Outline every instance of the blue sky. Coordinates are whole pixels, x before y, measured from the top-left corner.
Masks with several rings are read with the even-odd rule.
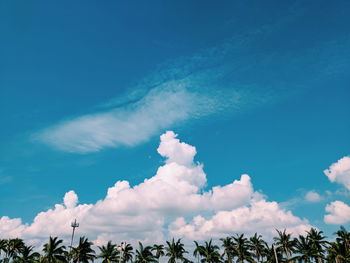
[[[350,56],[348,50],[350,43],[349,17],[350,5],[349,1],[292,1],[223,1],[219,4],[211,1],[152,1],[133,3],[80,1],[55,3],[48,1],[3,1],[0,5],[0,116],[2,123],[0,133],[0,215],[10,219],[21,218],[21,223],[30,225],[37,214],[62,203],[62,197],[71,190],[78,194],[80,204],[94,204],[99,200],[105,200],[106,190],[120,180],[128,180],[131,186],[136,186],[157,173],[158,167],[166,166],[174,153],[158,155],[159,136],[170,130],[174,130],[180,140],[196,148],[197,154],[191,167],[197,167],[197,161],[204,165],[206,184],[196,186],[201,194],[218,185],[224,186],[240,179],[242,174],[249,174],[254,190],[268,202],[277,202],[281,210],[286,211],[303,220],[302,224],[320,227],[330,234],[340,225],[324,222],[325,207],[336,201],[350,203],[347,181],[350,176],[346,166],[333,184],[323,171],[342,158],[349,155],[350,69]],[[164,234],[185,235],[168,209],[162,214]],[[189,214],[180,214],[190,225],[191,216],[199,214],[208,220],[216,213],[214,207],[205,212],[194,210]],[[320,200],[307,201],[304,196],[310,191],[316,191]],[[106,236],[110,232],[127,235],[127,229],[106,230]],[[21,235],[29,239],[40,235],[35,233]],[[104,240],[96,230],[92,234],[99,240]],[[349,227],[349,220],[341,223]],[[16,231],[24,225],[15,225]],[[241,205],[254,206],[248,202]],[[205,237],[196,231],[199,238]],[[148,231],[146,223],[143,230]]]

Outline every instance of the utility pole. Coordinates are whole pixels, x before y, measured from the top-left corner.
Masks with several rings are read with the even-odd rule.
[[[75,228],[79,227],[79,222],[78,224],[76,219],[75,218],[74,222],[71,223],[71,227],[73,228],[72,232],[71,241],[69,253],[69,259],[71,256],[71,251],[74,237],[75,229]]]

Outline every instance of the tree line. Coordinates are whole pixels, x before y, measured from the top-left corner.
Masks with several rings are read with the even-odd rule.
[[[194,241],[193,257],[189,253],[180,239],[168,241],[164,244],[155,244],[151,246],[144,246],[140,241],[135,251],[131,244],[123,243],[118,245],[110,241],[106,244],[93,249],[93,243],[85,237],[80,237],[78,245],[67,247],[63,245],[63,240],[56,237],[50,237],[48,243],[44,244],[41,253],[35,251],[33,246],[28,245],[20,238],[8,239],[0,239],[0,263],[66,263],[70,262],[79,263],[88,263],[98,259],[104,263],[159,263],[160,261],[170,263],[242,263],[246,262],[257,263],[313,263],[350,263],[350,233],[342,226],[338,231],[334,233],[335,237],[334,241],[328,241],[321,231],[313,228],[294,239],[289,232],[277,230],[272,245],[263,240],[261,235],[255,234],[249,238],[242,234],[238,234],[220,239],[221,246],[213,244],[212,240],[201,243]]]

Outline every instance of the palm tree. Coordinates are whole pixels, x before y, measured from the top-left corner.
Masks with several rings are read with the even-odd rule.
[[[185,253],[189,253],[184,249],[184,245],[181,243],[181,239],[179,239],[175,242],[173,237],[172,242],[166,241],[167,246],[165,248],[166,252],[166,256],[169,257],[168,263],[177,263],[177,259],[178,259],[184,262],[184,261],[188,261],[184,256]]]
[[[212,245],[212,240],[211,240],[208,242],[206,241],[204,246],[198,245],[198,244],[195,240],[196,248],[194,252],[194,256],[198,255],[197,254],[202,257],[201,262],[203,263],[207,262],[208,263],[216,263],[221,262],[221,257],[219,251],[219,247],[216,245]]]
[[[165,255],[164,250],[164,245],[160,245],[154,244],[152,247],[152,251],[155,251],[155,258],[157,258],[158,263],[159,263],[160,256],[161,257]]]
[[[45,244],[43,249],[44,253],[44,257],[43,258],[45,262],[50,263],[63,263],[68,262],[67,259],[67,251],[65,250],[65,246],[64,246],[60,244],[64,241],[57,238],[59,237],[57,237],[52,238],[50,235],[49,242]]]
[[[3,254],[4,256],[5,259],[6,252],[7,240],[5,239],[0,239],[0,256]],[[0,260],[0,262],[4,262],[4,260],[1,260],[1,257]]]
[[[225,263],[232,263],[233,257],[233,246],[232,237],[228,237],[220,239],[222,242],[222,246],[224,249],[224,254],[223,252],[222,257],[226,255],[226,258]]]
[[[150,246],[143,247],[142,243],[140,241],[139,243],[139,249],[136,250],[135,261],[135,263],[148,263],[157,262],[157,260],[152,253],[152,247]]]
[[[197,258],[197,262],[199,263],[200,259],[200,252],[203,248],[203,246],[199,245],[197,241],[194,241],[196,247],[195,248],[193,252],[193,256]]]
[[[307,231],[307,237],[310,243],[311,248],[317,255],[318,256],[314,258],[316,263],[317,262],[319,263],[323,262],[324,255],[325,249],[324,249],[328,243],[326,240],[323,240],[327,237],[323,236],[323,231],[318,231],[314,228],[311,228],[310,231]]]
[[[93,249],[90,247],[94,244],[93,243],[88,241],[88,239],[84,237],[80,237],[78,246],[76,247],[72,247],[72,259],[74,263],[88,263],[89,261],[93,261],[95,258],[95,253]]]
[[[350,248],[350,232],[347,232],[347,231],[342,225],[338,231],[333,234],[335,234],[339,237],[336,238],[336,241],[339,243],[343,243],[345,246],[346,250],[349,250]]]
[[[126,244],[126,245],[121,247],[122,257],[120,254],[122,262],[125,263],[132,260],[133,254],[133,246],[132,248],[131,244]]]
[[[7,240],[5,239],[0,239],[0,257],[3,251],[3,253],[6,253],[6,248]]]
[[[116,245],[114,244],[110,241],[109,240],[106,246],[98,247],[100,251],[100,253],[98,256],[98,258],[103,258],[102,263],[114,263],[118,262],[118,252],[116,249]]]
[[[15,239],[7,239],[3,245],[3,248],[5,252],[5,256],[3,260],[3,262],[10,262],[10,260],[16,258],[21,252],[25,244],[24,244],[23,240],[18,238],[13,238]]]
[[[311,263],[313,258],[317,258],[318,255],[316,251],[312,248],[311,243],[307,235],[305,238],[305,236],[299,235],[299,239],[295,239],[295,251],[298,255],[293,258],[293,260],[297,260],[300,262],[302,262]]]
[[[283,261],[283,257],[282,252],[280,248],[275,248],[273,244],[270,248],[267,243],[265,246],[264,253],[266,259],[265,263],[272,263],[281,262]],[[277,256],[277,260],[276,258]]]
[[[242,235],[237,235],[234,237],[233,238],[234,255],[238,257],[237,262],[245,263],[243,261],[254,262],[252,255],[249,251],[249,246],[248,239],[244,237],[244,234],[240,234]]]
[[[350,252],[347,248],[346,250],[345,244],[341,243],[337,242],[331,242],[329,247],[327,249],[328,254],[327,257],[327,262],[332,263],[341,263],[350,262]]]
[[[278,237],[274,237],[273,239],[275,240],[277,246],[281,247],[281,249],[286,256],[288,260],[289,262],[291,257],[291,256],[294,251],[295,241],[296,240],[292,239],[291,234],[287,233],[285,228],[283,232],[276,229],[277,233],[278,233]]]
[[[20,256],[18,255],[16,255],[14,262],[19,263],[35,263],[39,260],[40,256],[41,255],[37,252],[33,252],[34,247],[32,246],[26,246],[24,245],[21,251]]]
[[[250,237],[249,242],[249,249],[254,252],[254,256],[257,260],[257,262],[260,262],[260,258],[261,260],[264,256],[264,253],[266,244],[267,243],[263,240],[261,235],[258,236],[256,232],[253,237]]]

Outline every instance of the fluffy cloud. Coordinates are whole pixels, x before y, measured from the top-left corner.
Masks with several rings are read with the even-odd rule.
[[[349,191],[350,189],[350,157],[346,156],[337,161],[337,162],[332,164],[328,169],[324,170],[325,175],[328,177],[331,182],[336,182],[340,184],[343,184]]]
[[[330,214],[325,215],[324,218],[325,223],[330,224],[345,224],[349,222],[350,222],[350,206],[341,201],[335,201],[327,205],[325,210]]]
[[[314,202],[318,202],[322,200],[322,198],[316,191],[312,190],[310,191],[308,191],[305,195],[305,199],[306,201],[314,203]]]
[[[232,235],[232,232],[239,233],[246,233],[251,234],[258,232],[264,235],[265,237],[270,238],[276,234],[276,229],[285,229],[294,234],[304,233],[305,230],[309,230],[311,226],[309,225],[307,220],[303,220],[293,215],[290,211],[286,211],[280,208],[276,202],[268,202],[265,200],[252,200],[251,204],[228,211],[219,211],[207,219],[199,215],[193,218],[191,222],[187,223],[183,217],[179,217],[169,226],[169,230],[172,235],[180,237],[185,237],[189,239],[203,239],[218,238],[230,235]]]
[[[3,237],[15,238],[16,237],[21,236],[22,233],[26,226],[22,224],[22,220],[18,218],[12,219],[6,216],[4,216],[0,218],[0,232]]]
[[[71,208],[75,207],[77,205],[78,201],[78,197],[76,193],[72,190],[68,192],[67,192],[64,197],[63,199],[65,207],[70,209]]]
[[[76,234],[83,234],[94,240],[96,244],[101,244],[110,240],[127,240],[132,243],[139,239],[145,242],[160,242],[171,235],[181,236],[190,239],[204,239],[229,234],[234,231],[250,233],[257,231],[266,234],[271,234],[275,228],[286,228],[297,233],[309,227],[308,222],[295,216],[289,211],[284,210],[275,202],[268,202],[262,194],[255,192],[249,176],[245,174],[228,185],[214,187],[208,191],[204,191],[207,181],[202,164],[195,162],[196,148],[180,141],[174,132],[168,131],[160,137],[161,141],[158,150],[159,154],[166,158],[165,164],[159,167],[154,176],[135,186],[130,186],[129,181],[117,181],[115,185],[109,188],[104,199],[98,201],[94,204],[78,204],[78,195],[73,191],[67,192],[63,199],[63,204],[56,204],[52,209],[39,213],[31,224],[23,224],[21,219],[12,219],[5,217],[0,218],[0,230],[4,237],[11,237],[18,236],[39,244],[50,235],[56,235],[68,239],[71,230],[70,222],[76,218],[81,224]],[[193,217],[189,224],[185,221]]]
[[[324,170],[325,175],[328,177],[331,182],[336,182],[340,184],[344,185],[347,190],[350,190],[350,156],[345,156],[337,161],[337,162],[332,164],[328,169]],[[328,224],[344,224],[350,222],[350,206],[341,201],[334,201],[326,206],[325,211],[329,213],[324,216],[324,222]]]

